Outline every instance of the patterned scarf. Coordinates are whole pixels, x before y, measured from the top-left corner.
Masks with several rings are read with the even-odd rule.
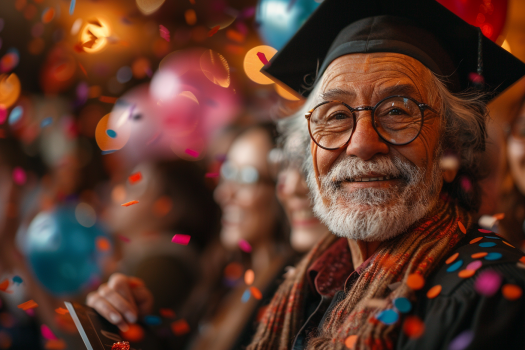
[[[416,274],[426,279],[444,257],[450,252],[463,236],[459,222],[468,228],[471,224],[471,216],[453,202],[440,200],[432,212],[405,233],[382,243],[373,257],[371,262],[362,272],[343,300],[334,307],[324,323],[321,331],[309,340],[307,349],[323,350],[328,349],[346,349],[344,342],[351,335],[358,335],[353,349],[394,349],[401,326],[401,321],[389,325],[378,321],[375,317],[380,311],[393,308],[393,300],[402,296],[415,303],[415,292],[406,282],[410,275]],[[283,350],[291,348],[292,343],[304,320],[302,315],[304,296],[308,291],[307,270],[338,238],[333,235],[328,235],[298,264],[295,274],[286,280],[279,288],[268,307],[248,350]],[[383,299],[384,308],[371,307],[370,299]],[[403,282],[392,292],[388,286],[396,282]]]

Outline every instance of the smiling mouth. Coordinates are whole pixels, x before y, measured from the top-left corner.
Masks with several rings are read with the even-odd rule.
[[[382,181],[395,180],[400,179],[400,177],[388,176],[384,176],[380,177],[364,177],[352,179],[348,179],[344,181],[346,182],[373,182]]]

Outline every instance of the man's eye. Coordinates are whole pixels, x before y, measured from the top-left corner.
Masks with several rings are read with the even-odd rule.
[[[341,120],[346,119],[349,117],[346,114],[342,113],[338,113],[334,115],[333,114],[333,119],[337,120]]]
[[[392,109],[387,113],[390,115],[401,115],[405,113],[400,109],[396,108],[395,108],[393,109]]]

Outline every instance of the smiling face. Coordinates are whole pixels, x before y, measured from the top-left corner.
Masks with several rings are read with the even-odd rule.
[[[355,239],[370,241],[384,240],[399,234],[426,214],[435,203],[442,185],[442,174],[438,165],[440,153],[440,117],[430,110],[425,111],[423,125],[419,136],[411,143],[401,146],[389,144],[380,137],[372,125],[371,110],[356,112],[356,123],[349,143],[337,150],[324,150],[311,141],[312,169],[309,175],[309,185],[315,197],[315,211],[333,233]],[[405,55],[389,53],[347,55],[334,60],[327,69],[320,84],[316,103],[329,100],[339,100],[354,108],[361,106],[374,106],[384,98],[394,95],[403,95],[436,109],[438,104],[431,96],[432,73],[418,61]]]

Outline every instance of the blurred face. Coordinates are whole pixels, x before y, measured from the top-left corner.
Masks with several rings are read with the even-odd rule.
[[[520,192],[525,195],[525,106],[523,106],[518,117],[513,123],[511,127],[511,134],[508,143],[508,155],[511,174]]]
[[[221,170],[222,179],[214,194],[215,199],[222,209],[222,220],[221,241],[228,249],[235,249],[241,239],[246,240],[253,247],[263,242],[272,240],[279,205],[276,198],[267,163],[267,156],[272,147],[269,137],[264,130],[256,129],[243,134],[234,141]]]
[[[328,229],[314,216],[313,210],[309,196],[308,188],[302,172],[297,168],[292,166],[282,171],[279,175],[277,190],[278,198],[284,208],[291,226],[291,244],[293,249],[299,252],[306,252],[313,246]]]
[[[396,236],[425,215],[436,202],[442,183],[441,172],[438,165],[439,156],[440,118],[431,111],[425,111],[425,119],[419,136],[409,144],[401,146],[386,143],[373,128],[370,110],[358,112],[352,137],[347,145],[337,150],[324,150],[311,141],[313,165],[309,178],[309,184],[315,196],[315,211],[332,232],[341,236],[363,241],[381,241]],[[431,84],[431,74],[420,62],[405,55],[386,53],[347,55],[334,60],[325,72],[319,88],[318,102],[330,100],[342,101],[353,107],[375,105],[384,98],[394,95],[400,95],[412,98],[436,109],[435,102],[429,100],[428,88]],[[404,112],[393,107],[388,112],[395,116]]]

